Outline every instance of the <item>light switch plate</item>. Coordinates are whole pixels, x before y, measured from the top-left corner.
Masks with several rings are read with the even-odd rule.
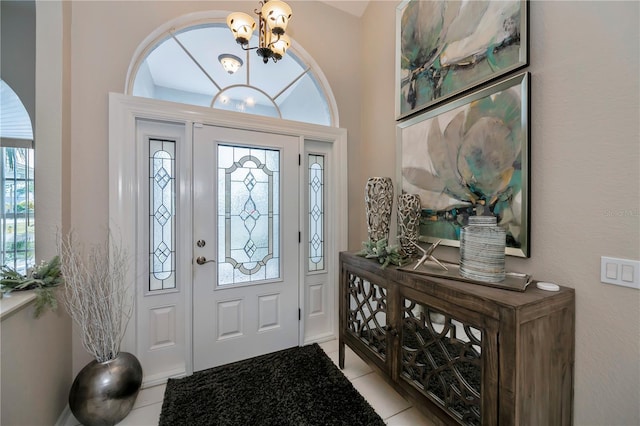
[[[611,284],[640,289],[640,261],[607,257],[602,256],[601,259],[601,282]]]

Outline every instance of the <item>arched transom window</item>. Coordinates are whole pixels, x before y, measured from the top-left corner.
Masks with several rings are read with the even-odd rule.
[[[171,28],[162,32],[144,49],[139,59],[134,63],[127,90],[132,95],[285,119],[329,126],[338,126],[333,98],[321,72],[310,58],[302,59],[306,55],[300,47],[292,46],[283,58],[276,63],[269,61],[266,65],[254,50],[244,51],[235,41],[227,26],[221,21],[187,26],[180,29]],[[234,55],[242,61],[241,67],[233,73],[226,72],[219,59],[221,55]],[[255,33],[249,46],[257,46],[257,37]]]

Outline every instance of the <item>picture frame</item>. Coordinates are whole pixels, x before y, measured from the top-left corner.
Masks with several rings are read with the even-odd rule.
[[[495,80],[528,65],[528,0],[509,0],[501,1],[403,0],[396,9],[396,119],[399,120],[484,84]]]
[[[505,254],[520,257],[530,257],[529,177],[530,173],[529,141],[530,99],[530,74],[525,72],[483,88],[396,125],[397,147],[397,180],[401,193],[419,194],[421,200],[420,241],[432,242],[441,241],[442,245],[459,247],[460,230],[466,225],[470,215],[493,215],[507,232]]]

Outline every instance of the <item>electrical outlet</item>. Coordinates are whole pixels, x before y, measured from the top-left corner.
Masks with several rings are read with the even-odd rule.
[[[601,259],[601,282],[611,284],[640,289],[640,261],[606,257],[602,256]]]

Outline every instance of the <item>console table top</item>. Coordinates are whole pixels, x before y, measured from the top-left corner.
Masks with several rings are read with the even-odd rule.
[[[340,260],[359,267],[373,274],[380,275],[393,280],[402,285],[421,291],[447,291],[458,297],[469,296],[485,299],[499,304],[517,308],[542,302],[551,303],[557,299],[575,298],[575,290],[569,287],[561,286],[559,291],[553,292],[542,290],[536,287],[536,280],[532,281],[527,287],[525,291],[506,290],[480,284],[470,283],[451,279],[428,276],[423,274],[409,272],[392,265],[382,268],[376,260],[367,258],[357,255],[357,252],[340,252]]]

